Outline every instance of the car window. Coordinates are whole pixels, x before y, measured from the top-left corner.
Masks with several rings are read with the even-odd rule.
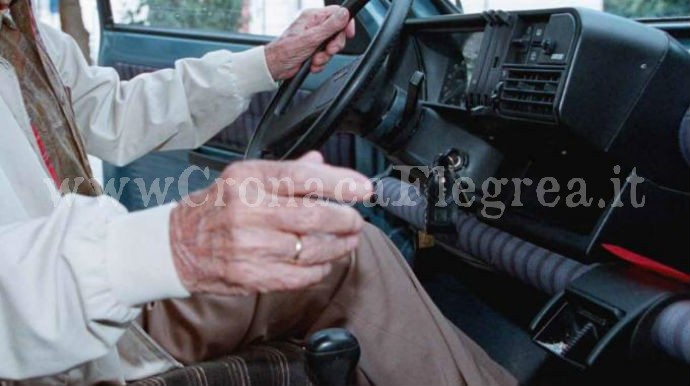
[[[466,13],[476,13],[491,9],[514,10],[537,9],[565,7],[586,7],[604,11],[630,18],[657,18],[690,16],[690,0],[684,0],[451,0],[452,3],[462,9]]]
[[[111,0],[111,7],[115,24],[204,31],[245,33],[250,34],[276,36],[286,29],[292,20],[304,9],[322,7],[325,0],[203,0]]]

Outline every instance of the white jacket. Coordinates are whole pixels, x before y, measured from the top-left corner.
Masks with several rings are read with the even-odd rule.
[[[40,157],[35,150],[36,146],[15,74],[8,62],[0,57],[0,379],[22,379],[59,373],[99,358],[119,358],[113,347],[139,312],[138,305],[158,299],[188,296],[174,269],[168,242],[168,219],[171,205],[129,215],[115,200],[107,197],[94,198],[72,195],[60,198]],[[42,34],[48,50],[66,85],[70,88],[78,125],[88,153],[116,164],[125,164],[155,149],[197,148],[246,110],[252,93],[273,89],[275,85],[267,68],[263,47],[236,54],[219,50],[199,59],[179,60],[174,68],[140,76],[126,82],[120,81],[115,70],[88,66],[74,41],[64,33],[42,26]]]

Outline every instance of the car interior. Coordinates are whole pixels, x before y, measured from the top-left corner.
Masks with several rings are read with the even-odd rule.
[[[355,169],[376,180],[376,202],[358,206],[365,218],[383,230],[394,241],[442,312],[524,385],[605,385],[690,384],[690,153],[690,17],[631,19],[583,7],[466,13],[447,0],[347,0],[345,4],[356,17],[358,34],[322,73],[309,75],[307,66],[294,78],[281,84],[277,92],[256,94],[247,112],[200,149],[152,153],[122,168],[104,164],[105,179],[140,178],[147,183],[179,175],[192,164],[210,173],[192,173],[186,186],[171,184],[165,194],[168,202],[208,185],[228,164],[245,159],[292,159],[312,149],[320,149],[329,163]],[[197,57],[216,49],[239,51],[267,43],[272,37],[245,33],[183,29],[120,23],[113,15],[113,0],[98,0],[102,28],[99,64],[114,67],[123,79],[170,66],[179,58]],[[150,200],[134,183],[119,188],[121,202],[130,210],[144,209]],[[407,205],[390,205],[404,199]]]

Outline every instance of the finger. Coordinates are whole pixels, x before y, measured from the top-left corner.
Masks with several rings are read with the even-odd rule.
[[[368,198],[373,190],[373,185],[369,179],[356,171],[324,164],[319,165],[306,163],[288,162],[281,165],[272,171],[280,179],[284,178],[293,182],[295,194],[299,196],[314,195],[323,198],[336,200],[340,202],[360,201]],[[279,189],[278,194],[283,195],[284,191]]]
[[[274,274],[275,282],[278,288],[264,290],[260,292],[268,292],[278,290],[284,290],[289,291],[307,288],[322,282],[332,271],[332,264],[327,264],[304,266],[299,266],[289,263],[280,263],[275,265]]]
[[[289,262],[267,262],[254,259],[252,260],[248,259],[241,261],[237,261],[232,264],[232,270],[228,270],[227,279],[230,283],[239,283],[242,289],[242,293],[264,293],[278,291],[284,291],[297,290],[309,287],[319,283],[331,273],[332,266],[328,264],[305,266],[299,266]]]
[[[335,37],[329,42],[326,48],[326,53],[332,56],[338,53],[343,50],[346,44],[347,37],[345,31],[342,31]]]
[[[326,264],[306,266],[298,266],[288,263],[282,265],[283,270],[280,274],[283,284],[283,289],[289,291],[304,289],[320,283],[330,274],[333,269],[332,264]]]
[[[223,177],[237,184],[242,184],[245,179],[259,179],[261,183],[272,188],[276,186],[270,193],[282,196],[297,196],[314,195],[343,202],[362,201],[368,199],[372,193],[374,187],[367,177],[353,170],[322,164],[318,164],[295,161],[276,162],[276,161],[255,160],[235,163],[223,172]]]
[[[302,250],[295,262],[299,265],[310,265],[321,264],[335,261],[347,256],[355,250],[359,243],[359,235],[352,235],[340,237],[332,234],[313,234],[311,235],[306,235],[301,238],[302,246]]]
[[[320,24],[327,19],[330,15],[338,11],[339,6],[335,5],[319,8],[310,8],[303,10],[292,25],[297,27],[302,31],[308,29]]]
[[[359,244],[359,234],[339,236],[332,234],[322,233],[299,236],[294,234],[268,229],[250,228],[243,228],[234,232],[232,244],[234,244],[232,249],[234,256],[252,256],[271,261],[290,262],[302,265],[313,265],[326,263],[340,259],[354,251]]]
[[[325,69],[325,66],[321,66],[319,67],[315,66],[311,66],[310,71],[311,73],[316,74],[320,73],[321,72]]]
[[[304,197],[292,199],[282,198],[284,202],[275,207],[259,210],[254,218],[250,220],[252,224],[261,224],[265,227],[288,233],[303,235],[318,233],[326,233],[340,235],[354,235],[362,231],[365,222],[359,213],[351,207],[330,202],[312,199]],[[284,201],[291,201],[289,204]]]
[[[231,240],[228,241],[232,246],[231,250],[233,255],[238,256],[255,256],[261,259],[276,261],[292,261],[296,260],[298,253],[304,249],[304,245],[299,236],[289,233],[278,231],[268,228],[261,228],[253,226],[233,230]],[[302,242],[302,247],[298,249],[300,242]]]
[[[348,25],[346,29],[346,35],[348,39],[351,39],[355,37],[356,33],[356,23],[354,19],[352,19]]]
[[[328,38],[345,29],[350,19],[348,10],[339,6],[338,9],[331,11],[332,13],[321,23],[309,30],[313,37],[318,37],[319,41],[321,42]]]
[[[315,55],[314,56],[312,60],[312,65],[316,67],[323,67],[330,61],[331,57],[330,53],[324,52],[320,52]]]
[[[322,23],[330,17],[338,12],[342,8],[338,5],[330,5],[325,7],[317,8],[312,8],[304,10],[298,19],[305,19],[307,23],[306,25],[308,28],[312,28]]]
[[[302,162],[316,164],[323,164],[324,162],[324,158],[322,154],[320,152],[316,151],[309,151],[297,160],[298,162]]]

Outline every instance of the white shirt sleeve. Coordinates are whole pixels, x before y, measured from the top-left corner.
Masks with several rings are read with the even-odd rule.
[[[3,263],[0,273],[0,379],[25,379],[59,373],[112,353],[115,344],[138,313],[138,306],[149,301],[189,295],[178,278],[170,251],[168,231],[169,215],[173,205],[130,214],[112,198],[104,197],[97,198],[69,195],[58,200],[54,209],[44,216],[26,221],[7,223],[0,220],[0,255]],[[273,89],[275,85],[267,68],[262,47],[235,54],[225,51],[212,52],[201,59],[179,60],[174,69],[142,75],[128,82],[121,82],[113,69],[88,67],[73,40],[58,31],[45,27],[42,34],[50,54],[66,85],[70,88],[79,126],[89,153],[116,164],[124,164],[154,149],[192,148],[200,145],[246,110],[252,93]],[[0,186],[0,192],[14,192],[12,185]]]
[[[172,205],[165,206],[129,215],[120,204],[108,197],[95,198],[73,195],[62,197],[53,212],[48,216],[28,221],[0,226],[0,253],[3,263],[0,280],[0,379],[25,379],[59,373],[103,356],[110,352],[131,321],[138,316],[140,304],[158,299],[189,296],[178,279],[169,251],[167,222]]]
[[[128,81],[121,81],[113,68],[89,67],[77,45],[72,38],[45,25],[41,31],[49,51],[66,85],[70,88],[78,125],[82,133],[88,153],[118,165],[125,164],[153,150],[189,149],[199,147],[232,122],[248,108],[252,95],[258,92],[273,90],[276,86],[268,68],[263,46],[237,53],[222,50],[209,53],[200,59],[184,59],[176,62],[174,68],[140,75]]]

